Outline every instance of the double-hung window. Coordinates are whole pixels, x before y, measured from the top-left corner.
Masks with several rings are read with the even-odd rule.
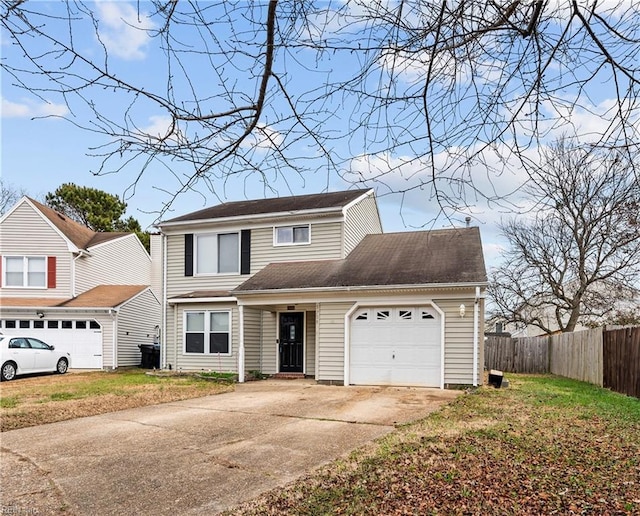
[[[190,354],[231,354],[231,337],[230,328],[231,316],[229,311],[187,311],[184,316],[185,320],[185,334],[184,338],[185,348],[185,353]]]
[[[223,233],[219,234],[206,234],[196,235],[196,272],[203,275],[210,274],[238,274],[240,260],[239,237],[238,233]]]
[[[40,256],[3,256],[4,263],[3,272],[3,287],[23,287],[46,288],[47,261],[46,257]]]
[[[280,226],[274,228],[274,245],[295,245],[310,244],[310,226],[307,224],[303,225]]]

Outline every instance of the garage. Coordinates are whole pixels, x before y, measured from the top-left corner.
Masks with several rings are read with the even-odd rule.
[[[103,367],[102,354],[102,330],[100,324],[93,320],[45,320],[40,319],[36,320],[5,320],[1,331],[6,335],[29,335],[52,345],[57,349],[69,352],[71,356],[71,367],[75,369],[99,369]]]
[[[442,375],[441,316],[431,305],[418,307],[376,307],[359,309],[352,315],[351,322],[350,351],[350,370],[349,383],[356,385],[383,385],[440,387]]]

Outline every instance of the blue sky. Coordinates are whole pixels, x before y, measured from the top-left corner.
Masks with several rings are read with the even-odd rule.
[[[153,164],[132,189],[140,170],[140,163],[134,163],[119,172],[96,176],[101,160],[86,154],[96,153],[108,141],[103,137],[80,128],[58,117],[75,115],[78,122],[87,125],[91,123],[91,112],[72,102],[73,114],[60,97],[47,93],[37,96],[15,86],[13,77],[2,73],[2,176],[4,181],[38,199],[67,181],[96,188],[121,196],[128,204],[128,215],[137,218],[145,229],[154,223],[160,205],[177,187],[176,174],[188,173],[187,166],[174,162],[170,170]],[[424,173],[419,163],[412,163],[410,155],[363,157],[356,152],[347,172],[341,177],[318,170],[306,174],[270,175],[264,178],[241,176],[214,181],[215,195],[205,190],[186,193],[177,198],[165,218],[179,215],[224,201],[279,195],[301,194],[346,189],[352,185],[346,180],[367,180],[367,185],[377,185],[379,204],[385,231],[401,231],[409,229],[449,227],[452,223],[462,225],[465,215],[473,215],[473,225],[480,225],[488,266],[498,262],[503,241],[497,233],[496,221],[508,213],[507,207],[489,203],[467,191],[470,207],[452,215],[455,220],[433,219],[436,208],[432,196],[418,188],[405,196],[390,194],[390,190],[399,190],[419,184]],[[124,77],[150,85],[162,80],[163,63],[160,55],[143,32],[131,26],[150,23],[137,15],[136,3],[99,1],[92,4],[100,14],[102,43],[108,48],[112,66]],[[477,187],[500,196],[516,191],[525,179],[515,164],[496,179],[483,170],[476,170],[474,178]],[[594,104],[590,110],[577,110],[570,114],[571,122],[582,130],[597,133],[602,125],[601,115],[610,107],[611,101],[604,89],[592,97]],[[135,113],[137,126],[149,134],[160,134],[166,126],[164,113],[142,109]],[[83,47],[87,55],[99,57],[99,44],[90,26],[76,34],[76,44]],[[123,99],[113,92],[105,91],[95,95],[115,110],[123,110]],[[216,78],[205,67],[188,78],[200,88]],[[316,66],[335,69],[334,74],[354,66],[352,61],[337,62],[328,58]],[[2,42],[2,55],[19,61],[19,51],[4,35]],[[356,106],[329,106],[336,116],[327,118],[327,124],[344,122],[342,110],[356,110]],[[374,180],[377,174],[397,166],[397,173],[386,177],[384,187]],[[59,2],[38,2],[39,7],[54,13],[62,7]],[[415,64],[407,63],[406,76],[423,73]],[[265,130],[271,130],[277,139],[277,128],[269,129],[269,111],[264,116]],[[346,152],[353,152],[354,142],[341,142]],[[34,48],[48,49],[47,42],[35,40]],[[432,159],[445,166],[446,157],[441,153]],[[294,69],[298,64],[289,62],[277,64]],[[143,13],[148,4],[140,2]]]

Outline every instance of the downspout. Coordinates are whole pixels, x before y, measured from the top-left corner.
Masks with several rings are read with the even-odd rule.
[[[238,361],[238,383],[244,383],[245,379],[245,356],[244,333],[244,305],[238,305],[239,315],[239,338]]]
[[[474,316],[473,345],[473,387],[478,386],[478,366],[479,344],[479,308],[480,288],[476,287],[475,291],[474,310]]]
[[[349,375],[350,369],[349,365],[350,363],[350,319],[352,314],[359,308],[359,304],[356,302],[346,313],[344,317],[344,340],[345,344],[344,351],[344,363],[343,368],[344,386],[348,386],[350,379]]]
[[[117,334],[117,311],[110,309],[110,313],[112,317],[112,351],[113,355],[112,360],[112,367],[114,370],[117,369],[117,351],[118,353],[117,344],[118,339]]]
[[[160,342],[162,355],[160,367],[165,370],[168,358],[167,355],[167,329],[166,325],[167,321],[167,239],[165,234],[162,234],[162,281],[161,286],[162,294],[161,292],[162,303],[161,320],[162,332],[161,330],[162,339]]]
[[[173,324],[174,330],[173,338],[174,352],[174,366],[176,371],[179,371],[178,364],[178,360],[177,337],[177,323],[178,305],[173,305],[174,321],[174,326]]]

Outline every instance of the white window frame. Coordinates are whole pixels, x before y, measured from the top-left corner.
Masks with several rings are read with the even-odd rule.
[[[210,233],[198,233],[194,235],[194,276],[210,276],[233,275],[240,275],[241,245],[240,231],[229,231],[228,232]],[[235,271],[227,272],[219,272],[220,259],[219,248],[220,237],[224,235],[235,235],[237,239],[237,266]],[[198,254],[199,238],[214,238],[215,242],[214,247],[215,251],[214,266],[214,270],[211,272],[201,272],[199,264]]]
[[[7,288],[17,288],[40,289],[47,289],[48,281],[48,269],[47,256],[35,255],[7,255],[2,257],[2,287]],[[7,279],[8,268],[7,265],[7,259],[17,259],[22,258],[22,285],[7,285]],[[44,261],[44,281],[42,285],[29,285],[29,260],[37,260],[35,259]]]
[[[183,313],[183,326],[182,330],[183,338],[183,355],[192,356],[232,356],[233,352],[232,333],[232,311],[228,309],[222,309],[220,310],[185,310]],[[213,333],[226,333],[228,336],[228,353],[214,353],[210,352],[210,335]],[[203,333],[204,343],[204,348],[202,353],[196,352],[191,352],[187,351],[187,333]],[[228,317],[228,329],[226,332],[222,331],[212,331],[211,326],[211,313],[226,313]],[[197,332],[193,331],[187,332],[187,318],[188,314],[203,314],[204,320],[204,327],[202,332]]]
[[[311,242],[311,224],[293,224],[289,225],[274,226],[273,231],[273,244],[275,247],[288,246],[294,246],[309,245]],[[307,230],[308,239],[306,241],[296,242],[294,241],[295,229],[297,228],[306,228]],[[283,229],[291,229],[292,233],[292,242],[283,242],[279,241],[279,230]]]

